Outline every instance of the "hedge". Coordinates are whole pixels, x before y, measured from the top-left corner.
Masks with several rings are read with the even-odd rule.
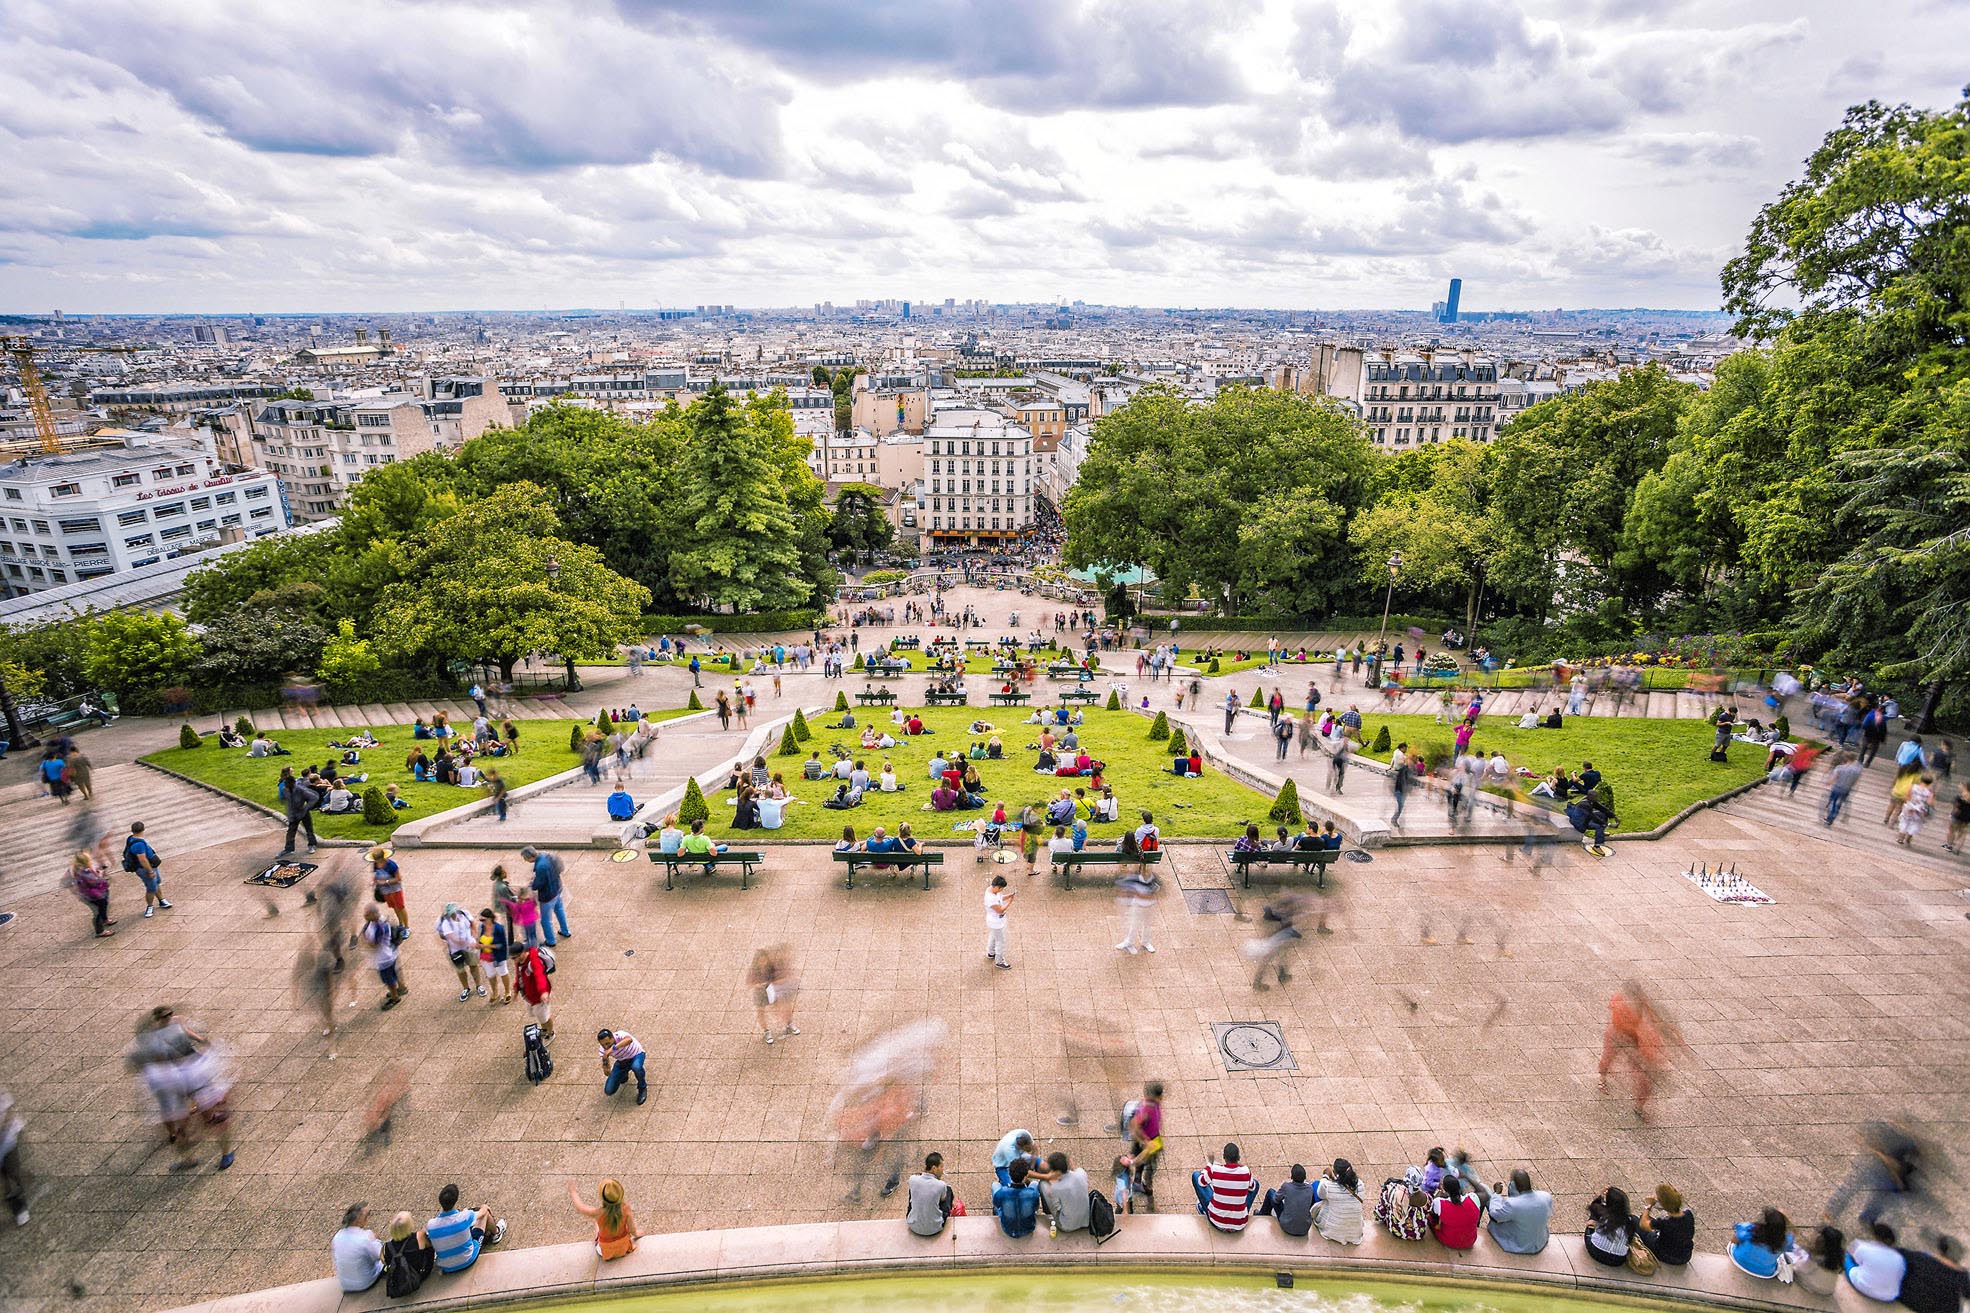
[[[641,617],[642,627],[647,634],[662,635],[681,633],[687,626],[695,624],[715,633],[734,634],[808,630],[815,627],[821,614],[818,610],[808,609],[751,614],[647,615]]]

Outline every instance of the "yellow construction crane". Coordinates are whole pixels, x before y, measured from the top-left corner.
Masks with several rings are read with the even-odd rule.
[[[65,445],[57,431],[48,397],[34,362],[36,347],[28,337],[6,337],[0,341],[15,367],[28,398],[40,450],[47,454],[61,454]]]

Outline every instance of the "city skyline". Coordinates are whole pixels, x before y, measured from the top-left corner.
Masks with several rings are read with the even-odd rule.
[[[867,5],[841,11],[736,3],[711,14],[668,0],[625,0],[610,10],[471,3],[423,6],[59,5],[0,0],[8,17],[0,148],[12,185],[0,208],[0,311],[12,313],[380,313],[717,304],[788,306],[853,296],[1272,309],[1428,309],[1452,275],[1464,278],[1463,312],[1603,307],[1715,310],[1717,272],[1757,212],[1850,105],[1870,98],[1940,108],[1962,94],[1949,51],[1970,44],[1970,4],[1911,0],[1858,16],[1830,5],[1665,4],[1640,21],[1619,6],[1420,3],[1371,24],[1337,4],[1193,5],[1011,4]]]

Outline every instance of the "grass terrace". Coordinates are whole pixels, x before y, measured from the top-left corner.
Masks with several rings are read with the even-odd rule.
[[[141,759],[200,781],[245,800],[279,810],[282,805],[276,787],[282,766],[301,768],[339,759],[340,751],[328,746],[330,740],[342,741],[357,731],[346,728],[276,731],[272,737],[292,755],[259,759],[248,757],[246,748],[220,749],[216,737],[209,736],[196,748],[174,748],[149,754]],[[408,724],[370,726],[382,745],[362,750],[361,765],[343,768],[349,774],[369,773],[367,782],[352,787],[359,797],[371,786],[394,784],[410,808],[396,811],[390,825],[367,825],[361,814],[315,815],[314,828],[321,838],[383,839],[392,834],[398,824],[458,807],[484,796],[482,788],[415,782],[404,763],[414,745],[423,747],[428,758],[436,756],[437,740],[414,740]],[[571,726],[582,722],[571,720],[518,720],[520,752],[517,756],[479,759],[498,771],[511,789],[579,766],[579,756],[569,749]],[[661,722],[690,713],[680,709],[649,712],[647,718]]]
[[[785,825],[779,830],[735,832],[730,829],[735,795],[731,790],[707,796],[712,816],[707,828],[721,837],[747,839],[836,839],[843,825],[853,825],[861,838],[879,823],[894,833],[902,822],[912,823],[917,838],[929,842],[971,839],[970,822],[991,811],[930,812],[927,764],[937,750],[964,754],[975,739],[989,739],[991,733],[971,734],[973,721],[992,723],[1004,745],[1005,759],[977,762],[988,799],[1004,802],[1011,817],[1026,803],[1044,803],[1087,781],[1033,773],[1039,726],[1024,722],[1034,709],[975,706],[916,709],[931,734],[899,740],[894,749],[863,752],[859,746],[862,725],[895,731],[885,708],[856,708],[857,730],[826,730],[822,724],[839,718],[832,712],[810,719],[814,737],[797,757],[767,756],[769,768],[783,774],[798,804],[787,808]],[[1272,799],[1207,766],[1201,779],[1167,775],[1166,743],[1149,740],[1150,721],[1127,711],[1107,711],[1098,707],[1085,709],[1079,736],[1091,755],[1107,764],[1104,781],[1115,789],[1124,823],[1134,826],[1139,809],[1150,808],[1165,838],[1234,836],[1247,821],[1263,821]],[[833,764],[829,744],[839,744],[862,759],[873,776],[889,758],[906,791],[890,795],[870,790],[862,807],[834,812],[818,805],[834,792],[832,782],[799,779],[807,752],[818,747],[823,763]],[[1090,842],[1119,839],[1123,826],[1098,824],[1090,827]]]
[[[1562,765],[1577,773],[1583,760],[1591,760],[1614,790],[1614,804],[1621,831],[1650,830],[1691,804],[1713,797],[1763,775],[1765,751],[1750,744],[1733,742],[1727,764],[1707,759],[1715,732],[1706,721],[1597,717],[1566,718],[1562,729],[1519,730],[1512,719],[1483,716],[1471,744],[1487,753],[1501,748],[1512,765],[1545,774]],[[1363,714],[1363,741],[1373,744],[1380,728],[1386,726],[1393,741],[1425,749],[1433,765],[1451,755],[1453,730],[1428,716]],[[1378,761],[1388,761],[1389,753],[1367,753]]]

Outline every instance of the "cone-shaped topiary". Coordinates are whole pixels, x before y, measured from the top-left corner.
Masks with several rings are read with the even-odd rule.
[[[797,742],[805,743],[811,740],[813,736],[806,720],[803,709],[797,708],[790,729]]]
[[[1214,655],[1210,660],[1207,673],[1211,675],[1216,675],[1220,673],[1220,659]]]
[[[579,753],[583,749],[589,725],[585,722],[576,722],[571,728],[569,747],[570,751]]]
[[[200,747],[201,740],[199,734],[190,724],[186,723],[180,726],[180,749],[190,749]]]
[[[1121,710],[1122,706],[1118,690],[1112,689],[1105,704],[1105,709],[1111,711]]]
[[[609,710],[605,709],[599,711],[595,720],[595,725],[606,735],[614,730],[614,722]]]
[[[800,755],[800,747],[791,725],[785,726],[776,755],[783,757],[796,757]]]
[[[687,709],[691,711],[703,711],[705,708],[697,693],[695,687],[689,696],[687,704]]]
[[[1615,812],[1615,805],[1614,792],[1611,784],[1604,780],[1596,788],[1603,804],[1611,814]]]
[[[1370,751],[1376,753],[1386,753],[1392,751],[1392,740],[1388,726],[1384,723],[1379,729],[1371,745]]]
[[[1775,717],[1773,724],[1774,731],[1779,741],[1789,741],[1790,735],[1790,726],[1789,719],[1784,713]]]
[[[696,777],[691,777],[688,782],[685,794],[678,808],[679,824],[688,829],[692,822],[700,820],[708,821],[710,817],[709,809]]]
[[[849,703],[845,691],[838,691],[836,700],[833,709],[838,713],[850,711]]]
[[[1188,745],[1183,731],[1179,728],[1172,732],[1168,746],[1168,751],[1172,757],[1189,755]]]
[[[1262,687],[1255,687],[1252,697],[1246,705],[1256,710],[1262,710],[1267,706],[1267,700]]]
[[[393,808],[380,787],[372,785],[365,790],[363,797],[363,818],[367,825],[388,825],[393,821],[395,812]]]
[[[1289,778],[1284,782],[1271,806],[1268,815],[1276,824],[1299,825],[1303,819],[1300,802],[1295,782]]]
[[[242,715],[235,721],[235,731],[240,735],[249,739],[255,737],[256,732],[254,726],[248,717]]]
[[[1167,714],[1159,710],[1154,720],[1148,736],[1151,741],[1167,740],[1170,736],[1170,729]]]

